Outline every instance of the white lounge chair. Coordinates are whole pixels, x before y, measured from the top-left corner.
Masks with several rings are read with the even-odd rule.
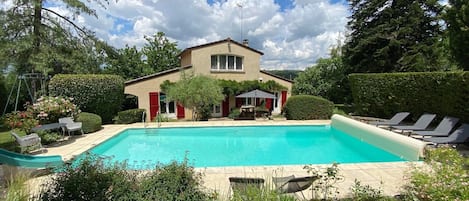
[[[307,200],[302,192],[302,191],[308,189],[313,183],[313,182],[319,178],[318,176],[294,177],[296,176],[292,175],[291,176],[283,177],[273,177],[272,180],[276,187],[278,192],[281,193],[293,193],[300,192],[304,200]]]
[[[15,139],[17,143],[18,143],[21,148],[21,153],[23,153],[24,149],[26,149],[29,147],[35,146],[39,146],[39,148],[42,148],[41,139],[36,133],[31,134],[21,137],[16,133],[12,131],[11,130],[11,134]]]
[[[72,118],[70,117],[66,117],[62,118],[59,118],[59,123],[65,124],[64,128],[63,126],[64,131],[67,131],[69,136],[70,136],[70,133],[76,131],[81,131],[81,134],[84,134],[82,127],[82,122],[74,122]]]

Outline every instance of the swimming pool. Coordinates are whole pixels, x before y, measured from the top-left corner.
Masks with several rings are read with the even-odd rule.
[[[319,126],[252,126],[216,127],[165,128],[145,129],[128,129],[110,139],[91,149],[90,152],[103,156],[112,156],[112,161],[127,161],[131,169],[147,169],[153,167],[157,163],[165,164],[173,160],[182,161],[186,155],[190,164],[199,167],[244,166],[289,165],[320,164],[326,164],[335,162],[344,163],[373,162],[384,162],[405,161],[401,157],[397,156],[349,135],[329,125]]]

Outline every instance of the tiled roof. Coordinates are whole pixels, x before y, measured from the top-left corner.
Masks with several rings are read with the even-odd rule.
[[[233,43],[250,50],[257,53],[261,55],[265,54],[264,53],[260,51],[243,44],[231,39],[232,38],[227,38],[225,39],[208,43],[200,45],[187,48],[180,53],[180,55],[181,55],[187,52],[197,49],[201,48],[218,44],[228,42]]]
[[[129,80],[125,82],[125,86],[126,86],[140,82],[146,80],[150,79],[164,75],[168,74],[182,70],[190,68],[192,68],[192,65],[188,65],[188,66],[179,67],[175,68],[160,72],[148,75],[141,77],[135,79]]]

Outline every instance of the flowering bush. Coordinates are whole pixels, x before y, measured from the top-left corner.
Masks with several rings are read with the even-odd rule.
[[[11,129],[19,129],[25,132],[25,133],[29,133],[31,129],[39,124],[39,122],[34,118],[32,113],[28,111],[16,111],[18,112],[13,112],[5,115],[5,125]]]
[[[73,117],[77,115],[80,111],[76,105],[71,102],[73,100],[72,98],[56,97],[43,96],[38,99],[37,102],[32,105],[29,105],[27,111],[31,112],[37,120],[39,120],[41,124],[54,123],[58,122],[58,119],[62,117]]]

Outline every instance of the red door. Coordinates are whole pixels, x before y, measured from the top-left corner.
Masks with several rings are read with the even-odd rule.
[[[185,116],[185,112],[184,107],[180,104],[178,102],[177,107],[177,118],[180,119],[184,118]]]
[[[159,96],[158,92],[151,92],[149,93],[150,103],[150,120],[153,121],[153,120],[156,116],[159,110]]]
[[[225,97],[225,98],[222,103],[222,115],[223,117],[227,117],[229,114],[229,97]]]
[[[287,97],[287,91],[283,91],[281,92],[281,96],[282,100],[281,103],[282,109],[285,103],[286,103]]]
[[[272,99],[268,98],[267,100],[266,98],[266,107],[270,112],[272,109]]]

